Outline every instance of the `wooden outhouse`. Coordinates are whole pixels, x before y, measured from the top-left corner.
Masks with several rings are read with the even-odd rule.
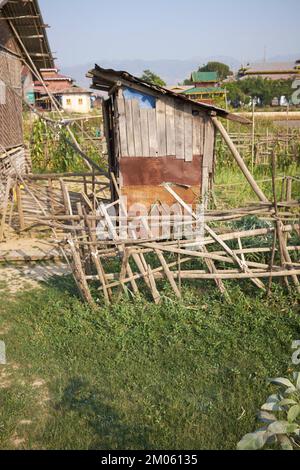
[[[127,197],[128,209],[135,204],[142,204],[149,209],[156,203],[171,205],[174,201],[162,185],[167,182],[177,185],[176,191],[187,204],[195,205],[204,199],[212,184],[215,162],[215,128],[212,117],[216,116],[239,121],[238,117],[216,107],[192,101],[186,97],[161,87],[147,83],[125,72],[117,72],[96,66],[87,76],[93,79],[92,88],[108,92],[108,97],[104,102],[104,112],[106,135],[108,143],[110,171],[118,177],[121,194]]]

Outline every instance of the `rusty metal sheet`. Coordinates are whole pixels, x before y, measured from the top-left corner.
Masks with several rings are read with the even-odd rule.
[[[194,156],[192,162],[187,162],[169,156],[167,157],[152,158],[138,157],[122,157],[120,160],[120,172],[122,176],[123,186],[158,186],[165,182],[191,186],[196,186],[200,187],[202,182],[202,166],[203,156]]]
[[[127,197],[127,207],[129,214],[133,206],[137,204],[142,205],[149,211],[153,205],[158,203],[167,205],[170,207],[176,203],[172,195],[167,192],[165,188],[158,186],[146,185],[148,186],[131,186],[123,187],[121,191],[122,195]],[[177,194],[183,199],[185,203],[194,207],[200,202],[201,194],[201,190],[200,186],[194,186],[190,188],[175,187]]]

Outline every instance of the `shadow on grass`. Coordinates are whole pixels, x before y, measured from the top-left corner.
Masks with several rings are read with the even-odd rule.
[[[55,289],[64,294],[66,294],[75,297],[79,299],[82,299],[78,288],[74,279],[72,275],[67,275],[61,276],[57,275],[59,276],[54,276],[48,279],[42,283],[44,287],[49,288]]]
[[[95,389],[86,381],[78,377],[73,377],[69,382],[63,393],[62,399],[56,406],[57,411],[63,414],[68,413],[75,413],[81,422],[83,420],[84,424],[88,426],[94,435],[94,440],[93,444],[89,446],[89,450],[107,450],[114,449],[118,450],[125,449],[149,449],[150,447],[147,436],[150,431],[149,426],[137,423],[134,427],[125,423],[123,423],[119,413],[110,406],[99,399],[99,390]],[[80,432],[84,435],[84,427]]]

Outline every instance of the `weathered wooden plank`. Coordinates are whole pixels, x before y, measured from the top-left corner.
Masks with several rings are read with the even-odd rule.
[[[166,128],[167,150],[167,156],[175,156],[176,154],[175,132],[175,116],[174,99],[172,98],[167,98],[166,101]]]
[[[164,101],[160,99],[158,99],[156,103],[156,112],[157,128],[158,150],[158,156],[166,156],[167,152],[166,131],[166,105]]]
[[[193,120],[192,109],[191,105],[188,103],[184,105],[184,126],[185,142],[184,149],[185,161],[190,163],[193,159]]]
[[[139,102],[136,100],[132,100],[132,110],[133,126],[134,138],[135,152],[135,156],[141,156],[142,154],[142,149],[141,130],[140,109]]]
[[[200,150],[200,140],[201,136],[200,125],[201,125],[200,118],[197,114],[196,116],[193,116],[193,155],[201,155]]]
[[[199,116],[200,124],[200,155],[203,155],[204,151],[204,147],[205,131],[205,125],[206,117],[204,114],[200,114]]]
[[[124,99],[123,97],[119,97],[118,99],[117,97],[117,103],[119,119],[119,123],[120,143],[120,148],[121,156],[128,156],[127,134],[126,123],[125,104]]]
[[[184,131],[184,107],[183,103],[177,102],[175,105],[175,144],[176,158],[179,159],[184,159],[184,144],[185,140]]]
[[[125,100],[125,108],[126,120],[127,138],[128,152],[128,156],[135,156],[134,134],[133,128],[132,109],[132,101],[130,100]]]
[[[204,150],[203,161],[203,166],[208,168],[209,173],[213,173],[214,156],[215,134],[215,130],[214,125],[211,119],[207,117],[205,124]]]
[[[149,133],[148,122],[148,110],[143,108],[140,109],[141,126],[141,130],[142,150],[142,156],[145,157],[149,157],[150,155]]]
[[[155,157],[158,156],[158,146],[157,131],[156,114],[156,110],[154,109],[148,109],[148,120],[149,140],[149,153],[151,157]]]

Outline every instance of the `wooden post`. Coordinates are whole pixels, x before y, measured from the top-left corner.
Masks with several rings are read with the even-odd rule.
[[[257,184],[252,174],[251,174],[244,161],[231,139],[226,130],[220,121],[216,117],[212,117],[213,122],[216,128],[218,129],[229,148],[232,154],[250,185],[255,193],[262,202],[269,202],[267,198]]]
[[[254,163],[255,145],[255,102],[253,98],[252,100],[252,142],[251,153],[252,161],[251,159],[252,165],[252,173],[254,173]]]
[[[12,186],[12,178],[9,176],[7,180],[6,188],[3,205],[3,210],[1,223],[0,230],[0,242],[3,242],[4,238],[4,234],[6,218],[8,210],[9,200],[10,191]]]
[[[17,183],[16,188],[16,193],[18,210],[20,226],[20,229],[21,231],[25,229],[24,213],[23,211],[22,196],[21,191],[19,183]]]

